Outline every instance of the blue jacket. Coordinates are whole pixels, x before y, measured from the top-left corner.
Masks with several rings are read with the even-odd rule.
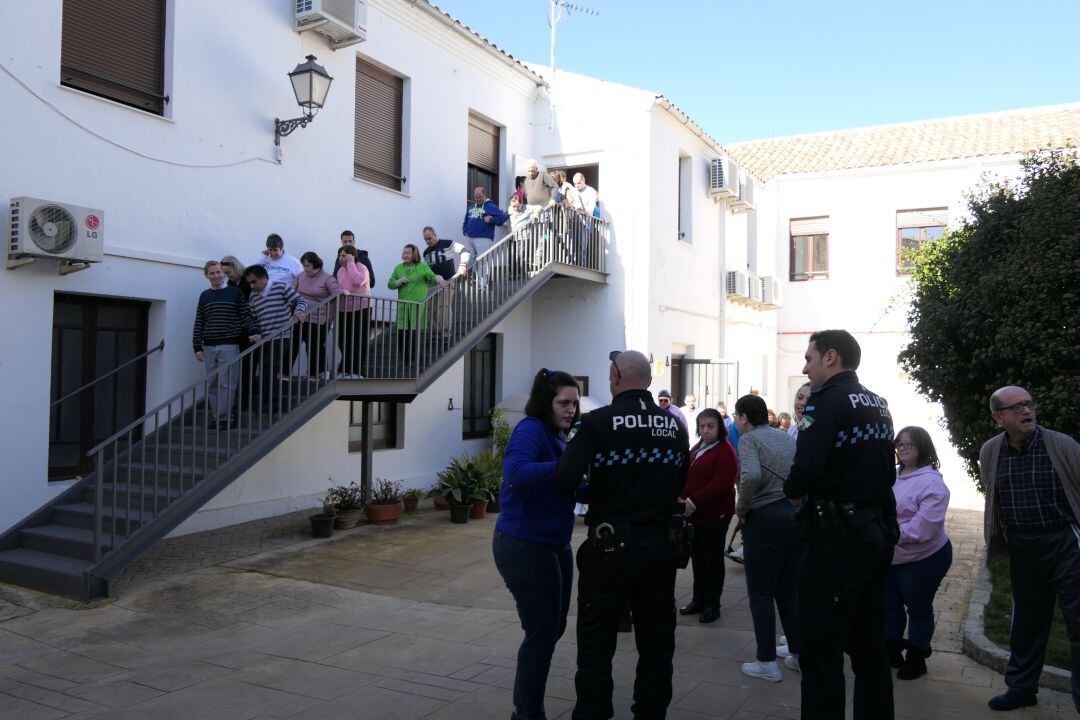
[[[481,204],[474,202],[470,204],[464,219],[462,229],[463,234],[472,238],[481,238],[494,239],[494,227],[506,223],[509,218],[508,214],[496,206],[490,199]],[[490,223],[484,221],[485,215],[489,215],[493,218]]]
[[[553,483],[557,462],[565,450],[566,442],[563,434],[552,431],[539,418],[525,417],[514,429],[504,453],[503,480],[500,495],[501,512],[495,526],[495,530],[522,540],[565,547],[570,541],[574,522],[574,497],[556,492]]]
[[[724,420],[728,435],[727,439],[732,445],[734,449],[738,452],[740,438],[740,434],[736,425],[732,419],[729,417]]]

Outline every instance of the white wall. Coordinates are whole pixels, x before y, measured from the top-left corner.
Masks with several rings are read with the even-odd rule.
[[[8,141],[0,145],[0,199],[28,195],[104,209],[106,262],[64,278],[47,261],[0,274],[0,291],[9,301],[0,306],[0,320],[12,331],[0,376],[0,394],[20,420],[6,426],[0,446],[9,468],[0,481],[0,528],[5,528],[52,497],[62,485],[46,481],[52,293],[81,292],[156,300],[149,342],[166,336],[167,350],[151,367],[147,400],[154,403],[200,375],[188,343],[195,302],[204,282],[199,269],[206,258],[231,254],[252,261],[269,232],[282,234],[291,253],[313,249],[330,258],[342,228],[349,227],[372,256],[380,294],[405,242],[421,244],[420,229],[430,223],[446,237],[457,236],[465,207],[467,114],[471,108],[505,126],[502,182],[505,196],[512,184],[510,157],[532,153],[535,81],[408,3],[392,0],[369,2],[369,41],[334,53],[318,35],[293,33],[290,3],[224,3],[196,0],[172,3],[168,33],[172,49],[167,119],[59,86],[61,1],[0,5],[0,62],[11,74],[0,71],[0,132]],[[352,178],[354,69],[359,54],[406,78],[405,192],[387,190]],[[274,162],[273,118],[299,115],[286,74],[310,51],[335,79],[326,105],[313,124],[282,140],[282,163]],[[270,460],[252,471],[265,478],[275,465]],[[296,474],[282,464],[282,483]]]
[[[843,328],[852,332],[862,345],[863,357],[859,375],[862,382],[889,401],[896,427],[919,425],[931,432],[943,461],[945,475],[953,493],[953,506],[982,508],[982,501],[940,426],[941,408],[923,399],[896,361],[908,338],[907,312],[910,299],[908,277],[896,275],[896,211],[948,206],[951,225],[967,214],[964,193],[977,186],[984,171],[998,176],[1017,175],[1020,170],[1015,158],[997,158],[779,177],[770,184],[776,205],[774,245],[784,279],[785,307],[779,312],[778,385],[784,389],[777,405],[789,411],[794,397],[790,387],[797,385],[810,332],[823,328]],[[826,215],[830,216],[829,279],[787,283],[788,219]]]

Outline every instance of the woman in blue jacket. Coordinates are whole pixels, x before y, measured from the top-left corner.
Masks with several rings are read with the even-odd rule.
[[[565,448],[567,434],[580,416],[578,384],[574,377],[564,372],[542,369],[535,377],[525,410],[526,416],[515,428],[504,452],[503,481],[500,494],[501,512],[495,527],[493,549],[495,564],[514,598],[525,636],[518,652],[514,691],[514,717],[522,720],[545,719],[544,696],[553,650],[564,631],[571,598],[573,559],[570,542],[574,521],[574,498],[557,493],[552,484],[557,463]]]

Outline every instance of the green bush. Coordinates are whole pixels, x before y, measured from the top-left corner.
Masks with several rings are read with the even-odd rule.
[[[1073,150],[1036,152],[1022,160],[1023,176],[1015,182],[987,182],[969,198],[970,221],[913,254],[913,299],[909,313],[911,340],[898,359],[925,396],[943,406],[947,431],[981,491],[977,461],[982,443],[999,431],[989,415],[988,396],[1003,385],[1023,385],[1039,403],[1039,423],[1076,437],[1080,434],[1080,413],[1071,410],[1080,394],[1080,319],[1077,311],[1080,289],[1080,165]]]

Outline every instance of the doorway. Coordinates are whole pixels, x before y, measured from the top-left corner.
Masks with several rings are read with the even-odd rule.
[[[94,296],[57,293],[54,299],[52,342],[50,402],[54,401],[75,391],[142,353],[146,349],[149,303]],[[90,471],[86,453],[98,443],[143,414],[145,409],[146,365],[145,361],[134,363],[112,376],[53,407],[50,414],[49,480],[68,479]],[[139,438],[137,429],[132,435],[132,440]]]

